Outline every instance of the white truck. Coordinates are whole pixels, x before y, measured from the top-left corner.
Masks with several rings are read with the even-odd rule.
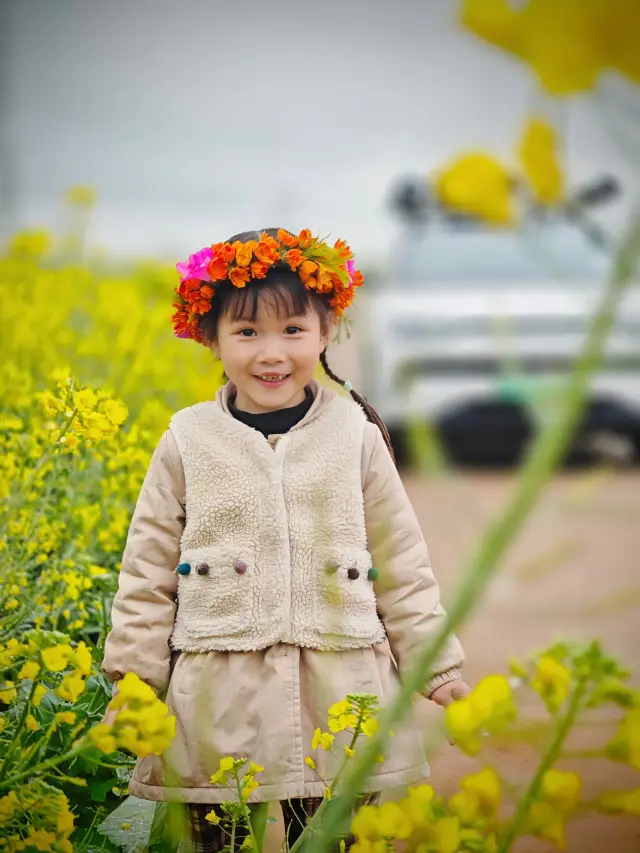
[[[543,222],[522,232],[490,230],[474,224],[441,222],[411,231],[404,241],[392,276],[363,298],[360,328],[363,390],[389,427],[400,461],[406,457],[406,428],[410,422],[428,418],[438,432],[448,457],[456,464],[510,465],[520,459],[542,418],[553,417],[554,406],[571,365],[583,345],[588,322],[599,300],[611,265],[610,257],[567,221]],[[604,455],[627,461],[640,458],[640,287],[636,284],[628,290],[608,342],[606,360],[591,383],[588,409],[566,461],[584,464]]]

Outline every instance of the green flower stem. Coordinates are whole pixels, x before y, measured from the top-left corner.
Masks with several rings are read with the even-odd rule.
[[[519,483],[513,498],[503,515],[493,522],[473,555],[444,625],[430,643],[422,651],[404,677],[395,701],[381,714],[379,731],[349,768],[345,777],[345,794],[336,799],[332,813],[332,826],[338,834],[348,821],[354,804],[387,740],[389,731],[401,722],[411,705],[415,693],[420,691],[431,673],[436,660],[450,634],[458,628],[478,603],[486,587],[495,574],[507,548],[519,531],[561,459],[583,412],[590,378],[601,362],[607,339],[613,324],[619,302],[633,276],[640,251],[640,215],[636,214],[617,254],[615,266],[596,313],[592,316],[584,348],[571,371],[557,421],[544,427],[535,441],[522,470]],[[307,844],[306,833],[298,841],[308,847],[307,853],[322,853],[329,848],[330,840],[312,832],[321,821],[326,804],[324,802],[306,829],[311,832]]]
[[[5,772],[8,768],[18,743],[19,737],[23,729],[31,708],[31,704],[37,685],[37,676],[33,681],[29,694],[23,708],[17,724],[0,769],[0,780],[4,776]]]
[[[544,776],[553,766],[560,756],[565,741],[576,720],[586,689],[587,678],[583,677],[578,682],[569,700],[565,714],[559,721],[554,738],[543,756],[536,772],[525,794],[520,801],[513,818],[508,826],[498,849],[498,853],[508,853],[520,833],[532,806],[537,800],[541,789]]]
[[[52,758],[38,764],[0,782],[0,792],[14,787],[19,782],[36,775],[40,775],[74,757],[84,750],[88,743],[86,736],[79,741],[69,750],[65,753]]]
[[[251,817],[251,811],[243,798],[241,784],[237,770],[235,774],[235,779],[239,802],[243,805],[246,824],[249,831],[253,846],[252,848],[255,853],[259,853],[259,849],[256,837],[254,833]],[[231,853],[234,853],[234,841],[232,836],[231,847]],[[235,836],[235,820],[234,818],[233,831]]]

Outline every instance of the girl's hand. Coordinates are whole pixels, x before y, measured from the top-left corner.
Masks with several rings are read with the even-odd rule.
[[[471,688],[465,682],[460,679],[456,679],[439,686],[428,698],[437,704],[445,708],[454,702],[468,696],[471,692]]]

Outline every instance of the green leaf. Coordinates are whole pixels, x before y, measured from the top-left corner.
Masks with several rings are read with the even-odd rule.
[[[99,825],[98,830],[115,845],[127,853],[134,853],[134,851],[143,851],[148,850],[151,828],[157,803],[130,796],[119,806]]]
[[[94,782],[91,786],[90,789],[91,798],[96,802],[105,802],[108,792],[109,794],[114,786],[118,785],[119,781],[117,777],[113,776],[106,780]]]

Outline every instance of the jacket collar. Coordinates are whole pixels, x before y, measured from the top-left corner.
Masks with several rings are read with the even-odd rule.
[[[309,384],[313,394],[314,400],[309,410],[304,417],[296,424],[292,427],[292,431],[300,428],[314,420],[327,409],[333,400],[337,395],[331,390],[322,386],[313,378]],[[218,390],[216,394],[215,400],[225,414],[232,416],[229,406],[229,400],[234,398],[236,394],[236,387],[232,382],[228,382]]]

